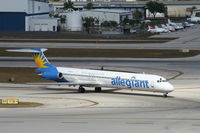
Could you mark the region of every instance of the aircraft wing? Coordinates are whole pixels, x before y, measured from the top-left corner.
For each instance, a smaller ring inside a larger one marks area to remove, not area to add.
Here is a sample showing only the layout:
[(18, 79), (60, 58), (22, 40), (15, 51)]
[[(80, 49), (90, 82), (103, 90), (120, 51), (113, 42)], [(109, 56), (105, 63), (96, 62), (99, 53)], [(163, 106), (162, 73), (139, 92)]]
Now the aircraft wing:
[(94, 87), (98, 87), (101, 85), (96, 83), (96, 82), (43, 82), (39, 83), (28, 83), (26, 84), (33, 85), (62, 85), (77, 86), (78, 85), (79, 86)]

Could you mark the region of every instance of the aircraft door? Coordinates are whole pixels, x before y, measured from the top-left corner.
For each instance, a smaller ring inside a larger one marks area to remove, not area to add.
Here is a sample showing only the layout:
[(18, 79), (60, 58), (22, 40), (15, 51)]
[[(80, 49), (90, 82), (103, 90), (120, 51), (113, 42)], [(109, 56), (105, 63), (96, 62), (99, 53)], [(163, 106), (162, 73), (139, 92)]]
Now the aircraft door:
[(152, 89), (153, 87), (154, 89), (154, 81), (151, 81), (150, 85)]

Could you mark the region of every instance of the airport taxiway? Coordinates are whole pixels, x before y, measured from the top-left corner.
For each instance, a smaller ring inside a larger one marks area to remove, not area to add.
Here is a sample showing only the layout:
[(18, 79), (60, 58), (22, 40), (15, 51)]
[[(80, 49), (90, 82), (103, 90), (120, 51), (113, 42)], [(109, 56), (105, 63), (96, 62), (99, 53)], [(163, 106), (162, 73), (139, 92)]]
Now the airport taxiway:
[(170, 94), (168, 98), (164, 98), (160, 95), (156, 94), (126, 90), (119, 90), (115, 91), (106, 88), (102, 93), (95, 93), (90, 87), (88, 92), (84, 94), (80, 94), (76, 92), (75, 88), (61, 87), (50, 87), (32, 86), (22, 85), (0, 84), (0, 90), (1, 98), (7, 98), (11, 96), (17, 96), (20, 100), (40, 102), (44, 104), (44, 106), (33, 108), (4, 109), (0, 109), (0, 129), (5, 133), (9, 133), (14, 132), (18, 133), (23, 132), (36, 133), (34, 132), (42, 133), (46, 132), (51, 133), (61, 133), (65, 132), (82, 133), (91, 133), (114, 132), (119, 133), (124, 132), (128, 133), (135, 132), (147, 132), (151, 133), (155, 132), (168, 133), (172, 132), (181, 133), (197, 133), (200, 128), (200, 112), (199, 114), (200, 106), (200, 94), (199, 87), (193, 88), (189, 85), (184, 85), (184, 88), (176, 88), (176, 90)]

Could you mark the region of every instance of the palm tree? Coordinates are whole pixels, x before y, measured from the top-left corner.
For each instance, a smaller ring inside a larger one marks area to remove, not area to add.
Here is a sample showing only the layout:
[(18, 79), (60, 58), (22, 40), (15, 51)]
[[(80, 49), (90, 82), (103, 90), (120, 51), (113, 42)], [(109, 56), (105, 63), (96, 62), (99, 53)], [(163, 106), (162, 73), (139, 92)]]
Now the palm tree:
[(86, 8), (87, 9), (93, 9), (93, 3), (89, 2), (91, 3), (87, 3)]
[(64, 3), (64, 8), (65, 10), (70, 9), (75, 9), (73, 5), (74, 3), (70, 0), (69, 1)]
[(95, 18), (91, 17), (86, 17), (84, 18), (83, 19), (83, 23), (84, 21), (83, 25), (86, 29), (87, 32), (90, 33), (90, 27), (94, 26), (95, 24)]

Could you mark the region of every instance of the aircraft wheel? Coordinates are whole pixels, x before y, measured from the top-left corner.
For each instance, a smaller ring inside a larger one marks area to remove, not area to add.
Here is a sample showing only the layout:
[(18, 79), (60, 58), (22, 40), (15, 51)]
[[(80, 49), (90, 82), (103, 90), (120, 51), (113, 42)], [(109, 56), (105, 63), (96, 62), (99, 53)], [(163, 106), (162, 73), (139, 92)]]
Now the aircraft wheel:
[(95, 87), (95, 92), (101, 92), (101, 87)]
[(167, 94), (169, 93), (164, 93), (163, 96), (166, 97), (167, 97)]
[(78, 90), (79, 93), (84, 93), (85, 91), (85, 87), (84, 89), (81, 85)]

